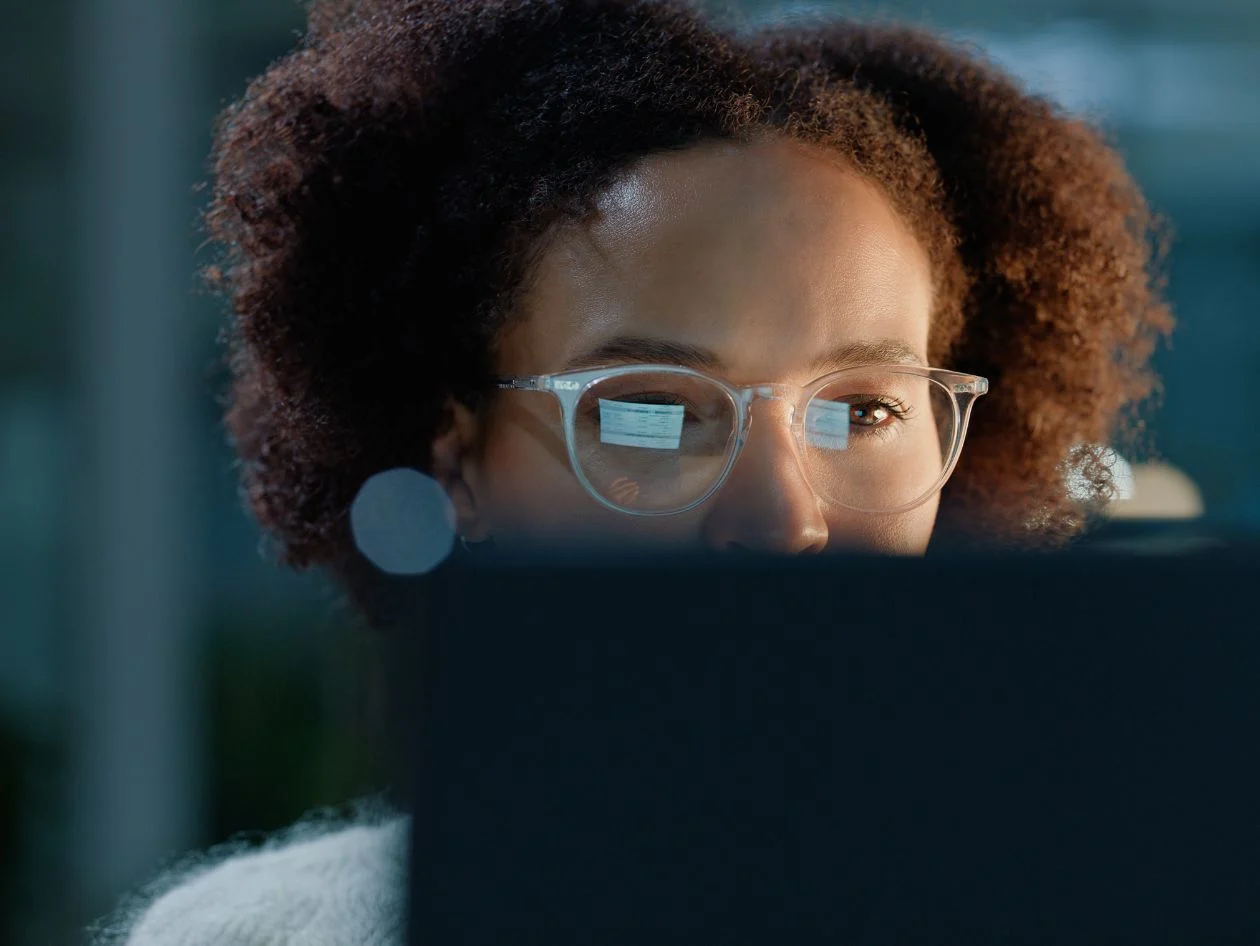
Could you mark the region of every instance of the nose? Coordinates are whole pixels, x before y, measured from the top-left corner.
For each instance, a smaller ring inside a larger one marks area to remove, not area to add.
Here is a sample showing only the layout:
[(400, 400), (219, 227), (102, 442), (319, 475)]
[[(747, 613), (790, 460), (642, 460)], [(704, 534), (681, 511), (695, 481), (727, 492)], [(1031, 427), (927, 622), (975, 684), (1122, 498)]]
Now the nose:
[(707, 547), (719, 550), (745, 549), (778, 554), (799, 554), (820, 552), (827, 546), (828, 528), (816, 494), (805, 478), (788, 421), (789, 408), (783, 402), (759, 401), (754, 404), (749, 436), (733, 470), (717, 495), (709, 502), (702, 528), (703, 541)]

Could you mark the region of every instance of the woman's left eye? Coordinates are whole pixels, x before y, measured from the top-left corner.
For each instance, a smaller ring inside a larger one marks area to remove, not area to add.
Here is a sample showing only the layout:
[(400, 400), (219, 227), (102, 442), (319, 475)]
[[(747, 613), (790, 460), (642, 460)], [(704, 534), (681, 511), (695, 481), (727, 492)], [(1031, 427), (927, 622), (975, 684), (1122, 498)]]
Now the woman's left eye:
[(870, 428), (883, 426), (895, 418), (904, 416), (905, 412), (900, 406), (881, 400), (853, 401), (850, 406), (850, 422), (853, 426)]
[(850, 422), (855, 425), (868, 427), (878, 426), (886, 421), (890, 415), (886, 408), (879, 404), (871, 406), (853, 405), (850, 409)]

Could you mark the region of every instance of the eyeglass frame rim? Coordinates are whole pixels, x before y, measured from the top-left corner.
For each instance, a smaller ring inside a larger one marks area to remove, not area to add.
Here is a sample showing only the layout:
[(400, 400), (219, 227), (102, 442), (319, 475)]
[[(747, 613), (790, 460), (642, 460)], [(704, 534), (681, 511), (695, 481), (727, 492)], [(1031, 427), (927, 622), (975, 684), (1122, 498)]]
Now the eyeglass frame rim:
[[(546, 392), (554, 395), (561, 405), (562, 423), (571, 469), (587, 493), (600, 504), (620, 514), (643, 517), (681, 515), (703, 505), (724, 486), (747, 441), (751, 425), (751, 404), (759, 398), (783, 400), (782, 392), (796, 390), (797, 398), (790, 426), (799, 450), (803, 448), (805, 408), (818, 392), (839, 377), (856, 371), (876, 369), (924, 377), (941, 385), (950, 393), (955, 436), (941, 474), (929, 489), (913, 501), (891, 509), (865, 509), (825, 497), (826, 501), (850, 510), (872, 515), (893, 515), (907, 512), (923, 504), (944, 487), (960, 458), (974, 402), (990, 390), (988, 378), (949, 369), (902, 363), (871, 363), (850, 365), (825, 374), (803, 386), (779, 383), (736, 385), (701, 370), (685, 366), (636, 362), (525, 376), (501, 376), (494, 378), (495, 389)], [(617, 505), (600, 494), (583, 472), (576, 448), (576, 406), (591, 387), (608, 378), (639, 373), (665, 373), (693, 377), (715, 384), (726, 394), (736, 410), (735, 445), (712, 486), (698, 498), (680, 508), (668, 510), (632, 510)]]

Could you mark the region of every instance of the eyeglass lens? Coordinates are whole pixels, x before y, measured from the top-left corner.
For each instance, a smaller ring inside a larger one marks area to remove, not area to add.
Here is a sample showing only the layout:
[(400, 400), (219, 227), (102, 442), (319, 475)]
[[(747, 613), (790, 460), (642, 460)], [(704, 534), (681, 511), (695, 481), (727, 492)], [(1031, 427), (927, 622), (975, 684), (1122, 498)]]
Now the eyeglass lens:
[[(599, 496), (625, 511), (666, 512), (682, 509), (704, 497), (720, 479), (736, 446), (738, 411), (726, 389), (702, 377), (664, 372), (636, 372), (603, 379), (585, 390), (576, 407), (575, 447), (582, 474)], [(955, 436), (953, 396), (942, 384), (929, 378), (887, 369), (864, 369), (846, 373), (816, 393), (805, 408), (801, 462), (812, 487), (825, 498), (848, 507), (871, 511), (892, 510), (923, 498), (937, 486)]]

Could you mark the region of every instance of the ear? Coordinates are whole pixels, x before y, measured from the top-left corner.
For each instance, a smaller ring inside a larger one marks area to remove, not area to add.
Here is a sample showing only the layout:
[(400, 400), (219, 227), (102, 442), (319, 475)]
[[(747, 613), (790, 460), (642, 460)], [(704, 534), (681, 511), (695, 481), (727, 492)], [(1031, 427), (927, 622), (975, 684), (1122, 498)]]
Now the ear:
[(475, 447), (478, 442), (479, 424), (475, 413), (462, 403), (450, 401), (447, 406), (447, 424), (433, 441), (431, 455), (431, 474), (445, 490), (455, 509), (457, 534), (470, 542), (481, 542), (490, 538), (489, 526), (485, 520), (484, 509), (478, 498), (480, 480)]

